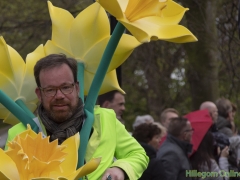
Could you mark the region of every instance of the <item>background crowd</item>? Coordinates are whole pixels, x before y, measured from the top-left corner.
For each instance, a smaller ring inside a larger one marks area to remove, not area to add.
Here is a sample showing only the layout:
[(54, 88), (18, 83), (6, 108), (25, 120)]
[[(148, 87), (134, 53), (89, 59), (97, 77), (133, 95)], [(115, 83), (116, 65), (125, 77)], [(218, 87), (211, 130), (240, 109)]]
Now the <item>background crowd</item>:
[[(145, 171), (140, 179), (151, 180), (149, 179), (170, 180), (199, 179), (215, 179), (217, 180), (240, 179), (238, 174), (239, 170), (240, 150), (240, 138), (238, 130), (234, 122), (234, 118), (237, 111), (236, 105), (228, 99), (224, 98), (219, 98), (216, 102), (206, 101), (202, 103), (197, 111), (190, 112), (187, 114), (180, 114), (175, 108), (167, 108), (160, 113), (160, 119), (154, 120), (150, 114), (136, 116), (133, 126), (132, 136), (136, 139), (145, 150), (150, 160), (147, 170)], [(105, 100), (114, 106), (106, 107), (114, 110), (121, 121), (124, 122), (122, 115), (125, 109), (124, 103), (125, 103), (124, 95), (120, 94), (116, 90), (115, 92), (118, 98), (114, 98), (113, 92), (111, 98), (112, 99)], [(196, 172), (212, 172), (219, 173), (214, 177), (209, 177), (213, 175), (196, 175)]]

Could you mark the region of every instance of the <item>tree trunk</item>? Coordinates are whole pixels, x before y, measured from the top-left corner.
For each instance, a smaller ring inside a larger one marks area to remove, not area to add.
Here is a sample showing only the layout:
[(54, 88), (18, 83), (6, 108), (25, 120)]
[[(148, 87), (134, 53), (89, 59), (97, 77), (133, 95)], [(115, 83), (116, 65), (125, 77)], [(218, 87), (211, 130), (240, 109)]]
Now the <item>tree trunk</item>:
[(219, 94), (218, 85), (218, 76), (219, 52), (217, 45), (218, 43), (218, 37), (216, 23), (217, 5), (218, 1), (200, 0), (202, 1), (194, 0), (182, 0), (184, 7), (188, 7), (190, 10), (186, 12), (185, 16), (187, 21), (187, 26), (193, 33), (198, 38), (198, 42), (185, 44), (184, 46), (188, 56), (188, 62), (186, 67), (187, 73), (187, 78), (190, 85), (191, 90), (192, 102), (193, 109), (198, 109), (200, 104), (204, 101), (214, 101), (218, 98)]

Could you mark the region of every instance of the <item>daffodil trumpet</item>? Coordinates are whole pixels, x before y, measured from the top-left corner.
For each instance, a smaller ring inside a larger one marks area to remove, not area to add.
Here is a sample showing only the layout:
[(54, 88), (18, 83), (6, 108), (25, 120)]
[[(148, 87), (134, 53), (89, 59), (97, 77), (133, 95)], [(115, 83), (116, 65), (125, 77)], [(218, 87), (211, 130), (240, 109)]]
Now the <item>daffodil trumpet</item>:
[(30, 124), (31, 128), (37, 133), (38, 133), (39, 129), (37, 125), (27, 113), (18, 105), (10, 98), (1, 90), (0, 91), (0, 103), (4, 106), (15, 116), (27, 127), (27, 124)]
[(75, 180), (80, 178), (92, 172), (97, 169), (98, 165), (100, 164), (101, 158), (94, 158), (89, 161), (82, 167), (76, 169), (77, 161), (77, 150), (80, 144), (79, 137), (78, 133), (72, 136), (67, 139), (60, 145), (58, 145), (58, 140), (50, 142), (49, 137), (43, 138), (41, 133), (36, 134), (30, 127), (31, 126), (27, 125), (27, 130), (23, 131), (12, 140), (8, 142), (8, 148), (5, 152), (0, 148), (0, 157), (1, 161), (0, 166), (0, 179), (3, 180), (66, 180)]

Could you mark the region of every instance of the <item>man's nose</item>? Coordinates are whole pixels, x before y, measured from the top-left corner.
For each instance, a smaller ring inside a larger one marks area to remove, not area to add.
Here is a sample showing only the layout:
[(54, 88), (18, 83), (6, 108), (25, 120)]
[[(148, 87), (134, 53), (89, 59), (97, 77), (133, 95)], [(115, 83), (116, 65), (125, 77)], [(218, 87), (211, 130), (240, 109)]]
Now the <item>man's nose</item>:
[(59, 99), (60, 98), (64, 98), (65, 95), (62, 93), (60, 89), (57, 89), (56, 92), (55, 98)]

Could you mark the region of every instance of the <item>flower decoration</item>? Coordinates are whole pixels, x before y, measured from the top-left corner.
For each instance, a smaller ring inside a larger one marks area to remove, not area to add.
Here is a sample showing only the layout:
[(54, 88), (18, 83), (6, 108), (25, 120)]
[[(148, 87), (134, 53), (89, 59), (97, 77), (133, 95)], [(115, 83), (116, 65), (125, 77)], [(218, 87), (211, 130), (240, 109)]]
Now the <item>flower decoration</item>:
[[(49, 40), (44, 47), (45, 49), (46, 55), (54, 53), (63, 53), (70, 57), (76, 58), (79, 62), (84, 64), (84, 94), (87, 95), (93, 78), (95, 74), (106, 46), (110, 38), (110, 26), (108, 17), (105, 11), (98, 3), (94, 3), (85, 9), (75, 18), (67, 11), (63, 9), (53, 6), (51, 2), (48, 3), (49, 10), (52, 22), (52, 40)], [(120, 41), (109, 66), (108, 70), (99, 93), (100, 94), (116, 89), (123, 93), (125, 92), (119, 87), (117, 80), (115, 69), (124, 62), (136, 47), (141, 44), (132, 36), (124, 34)]]
[(190, 42), (197, 41), (197, 38), (185, 27), (178, 24), (182, 18), (187, 8), (184, 8), (178, 4), (171, 0), (110, 0), (112, 1), (104, 0), (97, 0), (104, 9), (105, 9), (127, 28), (140, 42), (148, 42), (151, 40), (156, 40), (160, 39), (163, 40), (177, 43)]
[(79, 143), (79, 134), (74, 135), (66, 140), (59, 146), (57, 140), (49, 143), (49, 137), (43, 138), (41, 133), (37, 134), (28, 126), (27, 130), (17, 136), (16, 136), (14, 140), (8, 143), (8, 150), (4, 152), (4, 151), (0, 149), (1, 164), (0, 167), (0, 179), (2, 180), (9, 179), (14, 180), (47, 179), (51, 180), (76, 179), (80, 178), (94, 171), (98, 166), (100, 162), (100, 158), (93, 159), (87, 163), (82, 167), (76, 170), (77, 162), (77, 155)]
[[(35, 64), (37, 59), (42, 57), (37, 50), (27, 56), (26, 63), (24, 61), (17, 51), (8, 45), (6, 43), (2, 36), (0, 39), (0, 52), (1, 56), (0, 67), (0, 89), (9, 96), (12, 100), (17, 101), (22, 101), (32, 113), (35, 110), (37, 106), (36, 104), (38, 100), (34, 92), (36, 85), (33, 74), (33, 68)], [(4, 119), (4, 122), (10, 124), (14, 125), (20, 121), (8, 111), (4, 106), (0, 104), (0, 119)]]

